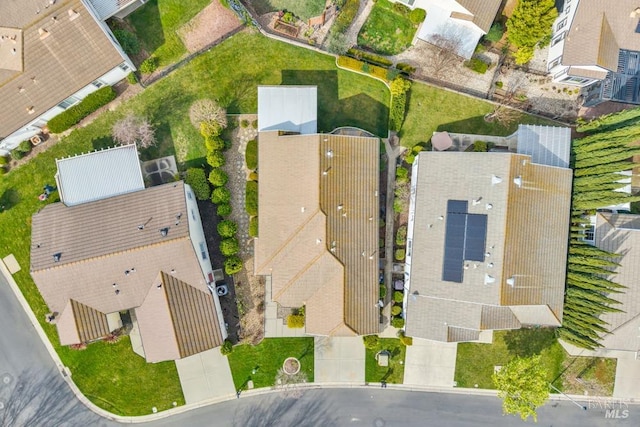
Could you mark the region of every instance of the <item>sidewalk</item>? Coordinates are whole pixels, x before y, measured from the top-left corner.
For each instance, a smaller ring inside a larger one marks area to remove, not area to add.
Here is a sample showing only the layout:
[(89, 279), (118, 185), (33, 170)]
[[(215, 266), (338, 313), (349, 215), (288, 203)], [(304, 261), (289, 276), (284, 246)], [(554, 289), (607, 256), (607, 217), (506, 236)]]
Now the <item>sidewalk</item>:
[(230, 395), (236, 392), (227, 356), (222, 355), (219, 348), (213, 348), (213, 349), (191, 356), (182, 359), (176, 360), (176, 366), (186, 404), (193, 404), (201, 401)]
[(374, 4), (376, 2), (372, 0), (360, 0), (359, 9), (354, 20), (352, 22), (345, 34), (347, 41), (347, 46), (357, 46), (357, 37), (361, 29), (369, 15)]

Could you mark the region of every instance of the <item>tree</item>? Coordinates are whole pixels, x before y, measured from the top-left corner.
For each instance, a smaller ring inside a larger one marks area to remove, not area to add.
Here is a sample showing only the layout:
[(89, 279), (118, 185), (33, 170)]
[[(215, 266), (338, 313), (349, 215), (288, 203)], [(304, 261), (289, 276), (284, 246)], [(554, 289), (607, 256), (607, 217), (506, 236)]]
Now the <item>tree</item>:
[(132, 115), (129, 115), (115, 123), (112, 129), (112, 135), (115, 142), (121, 145), (129, 145), (137, 143), (140, 148), (147, 148), (156, 144), (155, 133), (153, 127), (146, 118), (144, 118)]
[(462, 45), (461, 38), (455, 36), (446, 38), (439, 34), (434, 34), (429, 38), (430, 43), (436, 46), (436, 53), (429, 59), (427, 67), (429, 72), (434, 76), (438, 78), (442, 78), (458, 64), (462, 62), (462, 58), (457, 53), (461, 46)]
[(220, 246), (220, 250), (223, 256), (229, 256), (236, 255), (239, 251), (239, 247), (238, 240), (232, 236), (231, 238), (227, 238), (221, 241)]
[(552, 26), (558, 15), (554, 0), (519, 0), (517, 5), (512, 15), (506, 22), (507, 30), (507, 37), (510, 42), (518, 48), (518, 53), (516, 53), (516, 64), (523, 64), (529, 61), (533, 55), (533, 51), (537, 46), (544, 47), (550, 43), (552, 32)]
[(186, 172), (185, 179), (185, 183), (189, 185), (192, 189), (195, 195), (198, 200), (205, 200), (209, 199), (211, 190), (204, 170), (200, 168), (189, 168)]
[(217, 226), (217, 230), (219, 235), (224, 238), (229, 238), (234, 236), (237, 230), (237, 224), (230, 220), (224, 220), (219, 222)]
[(498, 390), (498, 396), (503, 399), (503, 413), (508, 414), (519, 414), (525, 422), (530, 416), (537, 422), (536, 409), (544, 404), (549, 396), (547, 377), (547, 371), (541, 363), (541, 357), (538, 355), (527, 358), (516, 357), (492, 376), (493, 383)]
[(330, 35), (327, 48), (329, 52), (339, 55), (343, 55), (347, 53), (350, 47), (348, 43), (347, 37), (343, 34), (334, 30)]
[(194, 102), (191, 106), (189, 111), (189, 115), (191, 122), (199, 131), (201, 127), (201, 123), (206, 123), (213, 126), (217, 126), (221, 132), (221, 130), (227, 127), (227, 121), (226, 110), (213, 99), (201, 99)]
[(210, 183), (216, 187), (221, 187), (225, 185), (228, 181), (228, 177), (227, 173), (223, 170), (219, 168), (213, 168), (210, 173), (208, 178)]

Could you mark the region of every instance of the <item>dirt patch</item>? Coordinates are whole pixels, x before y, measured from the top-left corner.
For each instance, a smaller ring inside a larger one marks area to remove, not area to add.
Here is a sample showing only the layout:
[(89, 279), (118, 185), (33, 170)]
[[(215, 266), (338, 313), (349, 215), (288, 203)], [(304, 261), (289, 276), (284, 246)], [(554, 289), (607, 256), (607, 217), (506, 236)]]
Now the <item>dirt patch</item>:
[(214, 1), (179, 29), (177, 33), (187, 49), (190, 53), (196, 52), (243, 25), (237, 16), (230, 10), (221, 5), (219, 1)]

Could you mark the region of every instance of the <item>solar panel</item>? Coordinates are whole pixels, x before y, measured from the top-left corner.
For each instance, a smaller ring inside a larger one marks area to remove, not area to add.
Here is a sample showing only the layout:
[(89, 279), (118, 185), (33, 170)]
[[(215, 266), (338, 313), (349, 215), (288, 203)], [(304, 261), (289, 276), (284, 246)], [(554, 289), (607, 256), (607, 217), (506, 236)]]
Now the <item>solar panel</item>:
[(487, 222), (487, 215), (479, 214), (467, 214), (466, 217), (465, 238), (464, 253), (464, 260), (484, 262), (485, 253), (486, 234)]
[(468, 211), (468, 201), (464, 200), (465, 201), (455, 200), (448, 200), (447, 205), (447, 213), (455, 213), (466, 214)]

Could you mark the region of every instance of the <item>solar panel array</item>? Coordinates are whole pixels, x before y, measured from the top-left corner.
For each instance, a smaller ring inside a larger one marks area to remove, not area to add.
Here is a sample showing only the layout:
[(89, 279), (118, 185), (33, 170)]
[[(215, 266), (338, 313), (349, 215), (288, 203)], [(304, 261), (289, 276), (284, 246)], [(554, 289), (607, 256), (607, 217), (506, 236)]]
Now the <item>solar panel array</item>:
[(446, 281), (462, 283), (463, 279), (463, 265), (465, 260), (483, 262), (485, 253), (487, 222), (487, 214), (468, 214), (468, 201), (449, 200), (447, 204), (447, 214), (445, 230), (445, 244), (442, 279)]

